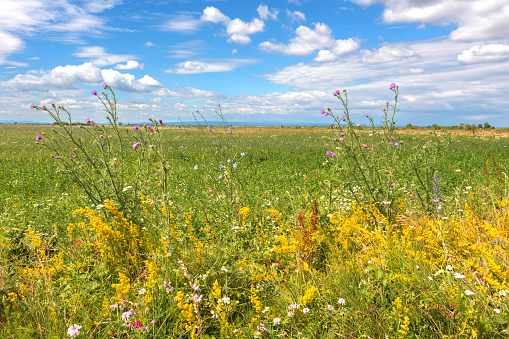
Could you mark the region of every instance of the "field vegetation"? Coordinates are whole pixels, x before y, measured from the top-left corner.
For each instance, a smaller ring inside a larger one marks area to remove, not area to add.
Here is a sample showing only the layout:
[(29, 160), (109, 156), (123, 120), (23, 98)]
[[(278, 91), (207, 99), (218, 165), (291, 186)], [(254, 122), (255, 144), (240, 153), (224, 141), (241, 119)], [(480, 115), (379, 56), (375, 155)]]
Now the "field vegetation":
[[(402, 130), (395, 127), (399, 89), (391, 85), (395, 99), (382, 108), (380, 117), (365, 116), (363, 122), (351, 120), (346, 92), (335, 92), (341, 111), (323, 110), (321, 118), (333, 122), (336, 128), (261, 128), (211, 125), (196, 111), (197, 127), (170, 127), (155, 118), (140, 126), (119, 125), (114, 94), (108, 86), (98, 97), (103, 103), (110, 123), (104, 125), (88, 121), (81, 126), (73, 125), (63, 107), (35, 107), (55, 118), (54, 126), (0, 125), (0, 294), (0, 338), (480, 338), (507, 338), (509, 275), (508, 132), (490, 128), (460, 133), (437, 129)], [(368, 124), (369, 128), (357, 128), (358, 123)]]

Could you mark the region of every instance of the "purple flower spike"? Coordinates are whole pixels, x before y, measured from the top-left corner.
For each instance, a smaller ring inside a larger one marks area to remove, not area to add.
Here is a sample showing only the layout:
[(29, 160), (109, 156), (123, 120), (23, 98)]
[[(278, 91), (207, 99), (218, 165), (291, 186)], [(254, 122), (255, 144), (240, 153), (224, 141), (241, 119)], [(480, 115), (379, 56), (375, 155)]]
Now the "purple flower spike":
[(92, 90), (92, 95), (96, 95), (95, 96), (97, 95), (97, 91), (95, 89), (93, 92)]
[(393, 82), (390, 86), (390, 89), (394, 89), (396, 86), (395, 82), (394, 84)]
[(36, 141), (37, 141), (41, 140), (42, 136), (43, 135), (37, 135), (36, 137)]
[(103, 83), (103, 87), (105, 90), (108, 86), (106, 83)]
[(133, 127), (133, 130), (138, 130), (139, 127), (136, 125)]

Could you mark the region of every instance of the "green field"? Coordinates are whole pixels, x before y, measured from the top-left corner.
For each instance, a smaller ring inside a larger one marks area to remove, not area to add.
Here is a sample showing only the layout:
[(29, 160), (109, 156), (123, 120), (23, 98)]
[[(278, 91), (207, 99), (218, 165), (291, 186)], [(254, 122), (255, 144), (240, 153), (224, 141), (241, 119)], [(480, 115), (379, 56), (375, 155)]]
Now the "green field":
[(81, 326), (78, 337), (89, 338), (398, 338), (506, 338), (509, 321), (507, 301), (509, 221), (507, 211), (508, 134), (495, 130), (465, 134), (443, 132), (352, 128), (269, 128), (214, 126), (170, 127), (153, 122), (153, 133), (144, 126), (82, 126), (66, 136), (63, 127), (28, 125), (0, 125), (0, 183), (1, 275), (0, 338), (69, 338), (74, 324)]

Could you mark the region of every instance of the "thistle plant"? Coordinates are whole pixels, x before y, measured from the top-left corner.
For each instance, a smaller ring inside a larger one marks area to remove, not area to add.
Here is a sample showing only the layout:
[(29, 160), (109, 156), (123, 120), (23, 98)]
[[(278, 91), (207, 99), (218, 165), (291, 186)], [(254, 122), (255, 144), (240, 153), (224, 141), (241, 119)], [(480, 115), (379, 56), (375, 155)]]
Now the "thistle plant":
[(404, 143), (401, 137), (396, 131), (395, 115), (399, 111), (397, 107), (399, 94), (399, 86), (391, 84), (390, 89), (394, 94), (394, 100), (392, 104), (388, 102), (382, 109), (382, 120), (377, 128), (374, 118), (366, 114), (364, 115), (369, 121), (368, 129), (359, 129), (352, 119), (348, 105), (348, 98), (346, 90), (336, 91), (333, 95), (340, 100), (344, 109), (341, 115), (334, 114), (330, 108), (321, 111), (322, 115), (331, 117), (335, 120), (338, 132), (334, 140), (335, 147), (327, 151), (328, 160), (332, 165), (333, 178), (345, 187), (352, 195), (358, 203), (372, 203), (391, 220), (391, 216), (395, 214), (401, 204), (404, 194), (414, 196), (426, 210), (430, 210), (432, 199), (430, 194), (432, 190), (433, 176), (435, 172), (436, 161), (439, 156), (443, 141), (434, 133), (434, 143), (423, 146), (423, 149), (413, 153), (417, 156), (409, 162), (401, 157), (406, 148), (413, 147)]

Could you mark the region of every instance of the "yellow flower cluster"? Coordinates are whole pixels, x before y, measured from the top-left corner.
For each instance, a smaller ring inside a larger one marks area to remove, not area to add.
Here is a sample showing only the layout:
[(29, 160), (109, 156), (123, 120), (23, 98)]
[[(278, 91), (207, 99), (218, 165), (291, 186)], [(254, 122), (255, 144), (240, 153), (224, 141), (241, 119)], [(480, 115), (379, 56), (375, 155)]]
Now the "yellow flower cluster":
[(112, 284), (112, 287), (116, 290), (117, 300), (120, 301), (126, 297), (131, 289), (130, 278), (121, 273), (119, 273), (119, 283), (117, 284)]
[(197, 321), (193, 313), (193, 308), (192, 304), (185, 302), (185, 297), (183, 291), (178, 291), (175, 298), (177, 301), (177, 305), (180, 310), (183, 317), (185, 321), (182, 325), (185, 330), (191, 332), (191, 338), (197, 338), (196, 325)]
[(306, 290), (303, 296), (300, 297), (300, 300), (301, 304), (306, 305), (310, 305), (312, 301), (317, 290), (318, 289), (314, 286), (312, 286), (307, 289)]

